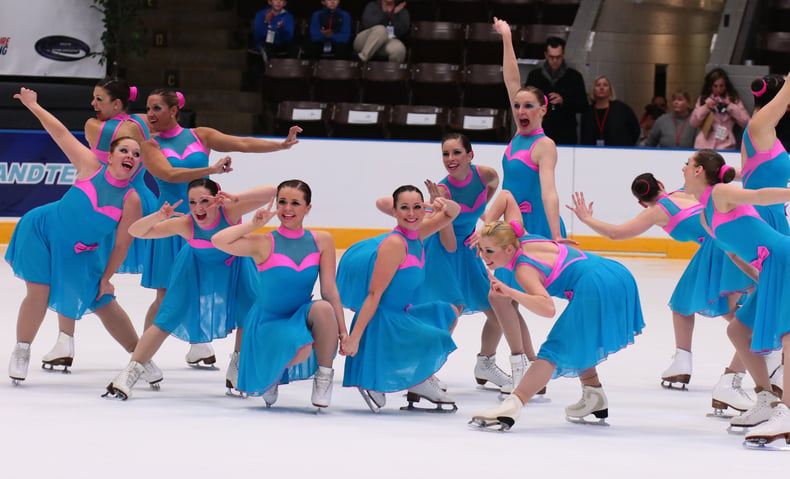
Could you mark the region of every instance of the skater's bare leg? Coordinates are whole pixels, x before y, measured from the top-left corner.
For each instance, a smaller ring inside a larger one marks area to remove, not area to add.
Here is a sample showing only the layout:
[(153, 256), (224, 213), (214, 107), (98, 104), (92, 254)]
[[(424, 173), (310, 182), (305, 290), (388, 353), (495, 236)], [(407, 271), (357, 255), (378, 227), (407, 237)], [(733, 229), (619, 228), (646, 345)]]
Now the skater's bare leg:
[(236, 353), (240, 352), (240, 348), (242, 343), (243, 329), (244, 328), (237, 328), (235, 335), (234, 350)]
[(586, 370), (578, 377), (582, 385), (596, 387), (601, 387), (601, 383), (600, 383), (596, 368), (594, 367)]
[(545, 387), (553, 375), (555, 370), (555, 365), (543, 359), (536, 359), (527, 370), (524, 376), (516, 388), (513, 393), (525, 404), (536, 394)]
[(50, 289), (49, 285), (25, 282), (27, 293), (21, 303), (18, 314), (17, 329), (17, 342), (32, 343), (42, 323), (45, 316), (48, 304)]
[(525, 353), (521, 328), (519, 323), (521, 319), (517, 310), (513, 307), (511, 299), (500, 295), (489, 295), (489, 301), (497, 319), (501, 330), (510, 349), (512, 355), (523, 354)]
[(328, 301), (316, 301), (312, 305), (308, 314), (307, 323), (314, 339), (314, 348), (319, 366), (331, 368), (338, 346), (339, 330), (332, 306)]
[(497, 348), (503, 334), (503, 333), (493, 309), (484, 311), (486, 318), (481, 335), (481, 344), (480, 355), (485, 356), (492, 356), (496, 354)]
[(153, 323), (166, 293), (166, 289), (162, 288), (156, 288), (156, 296), (154, 300), (150, 306), (146, 314), (144, 326), (144, 329), (148, 329)]
[[(784, 374), (783, 381), (783, 395), (781, 401), (790, 408), (790, 374)], [(785, 334), (782, 338), (782, 345), (783, 357), (786, 358), (790, 356), (790, 334)]]
[(134, 351), (139, 338), (128, 315), (116, 300), (112, 300), (110, 303), (96, 310), (96, 314), (102, 322), (105, 328), (118, 343), (119, 343), (130, 353)]
[(70, 336), (74, 336), (75, 330), (76, 321), (74, 319), (65, 317), (65, 316), (59, 314), (58, 317), (59, 330), (64, 333)]
[(765, 361), (763, 357), (754, 353), (750, 350), (752, 335), (752, 331), (740, 321), (735, 319), (728, 323), (727, 333), (731, 341), (735, 347), (737, 353), (753, 380), (756, 386), (760, 387), (765, 390), (771, 391), (771, 387), (768, 370)]
[(673, 320), (673, 326), (675, 338), (676, 348), (682, 349), (689, 352), (692, 352), (692, 339), (695, 320), (695, 315), (683, 315), (674, 311), (672, 312)]
[(518, 304), (514, 300), (513, 306), (519, 319), (519, 324), (521, 331), (522, 342), (524, 353), (530, 361), (535, 361), (537, 357), (531, 341), (531, 336), (525, 320), (521, 314), (518, 308)]
[(155, 354), (170, 334), (155, 325), (153, 325), (145, 330), (138, 343), (132, 355), (132, 361), (135, 361), (141, 364), (144, 364), (151, 360)]

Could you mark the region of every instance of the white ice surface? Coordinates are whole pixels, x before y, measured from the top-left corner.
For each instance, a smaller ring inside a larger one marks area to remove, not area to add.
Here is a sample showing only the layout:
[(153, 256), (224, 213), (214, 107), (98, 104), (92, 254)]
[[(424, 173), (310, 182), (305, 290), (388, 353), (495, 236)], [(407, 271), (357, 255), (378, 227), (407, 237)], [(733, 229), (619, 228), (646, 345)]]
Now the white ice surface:
[[(129, 356), (109, 337), (93, 314), (77, 324), (75, 361), (72, 375), (42, 371), (39, 361), (54, 343), (58, 329), (55, 314), (49, 313), (33, 345), (31, 366), (27, 380), (16, 388), (7, 380), (0, 380), (0, 466), (2, 477), (47, 478), (207, 477), (434, 478), (521, 477), (631, 478), (685, 477), (734, 478), (744, 475), (786, 473), (790, 456), (777, 452), (747, 451), (740, 446), (744, 436), (727, 433), (727, 420), (710, 418), (710, 392), (732, 355), (722, 319), (697, 318), (694, 340), (694, 369), (689, 391), (663, 390), (658, 381), (674, 350), (671, 318), (666, 303), (686, 262), (677, 260), (620, 258), (638, 280), (647, 327), (636, 343), (602, 363), (598, 369), (609, 400), (611, 428), (566, 423), (563, 408), (580, 397), (578, 380), (562, 379), (548, 383), (548, 403), (526, 405), (520, 420), (509, 433), (488, 433), (469, 430), (466, 424), (473, 412), (497, 404), (497, 393), (477, 390), (472, 374), (484, 317), (480, 314), (462, 317), (454, 335), (458, 348), (438, 375), (458, 402), (457, 414), (431, 414), (400, 411), (406, 400), (399, 394), (389, 394), (387, 407), (378, 415), (370, 412), (355, 389), (342, 388), (343, 357), (337, 356), (333, 405), (318, 415), (310, 404), (310, 380), (281, 387), (278, 404), (268, 410), (260, 398), (239, 399), (224, 396), (225, 368), (234, 343), (231, 338), (215, 341), (219, 370), (194, 370), (184, 363), (187, 345), (171, 337), (154, 358), (166, 375), (159, 392), (139, 385), (126, 403), (100, 398), (105, 386), (126, 364)], [(24, 283), (14, 277), (5, 261), (0, 266), (0, 304), (4, 305), (0, 327), (0, 359), (4, 368), (14, 343), (17, 311), (24, 292)], [(153, 293), (138, 286), (139, 276), (121, 275), (114, 280), (120, 301), (140, 330)], [(554, 321), (525, 313), (537, 347)], [(499, 347), (498, 363), (509, 372), (505, 341)]]

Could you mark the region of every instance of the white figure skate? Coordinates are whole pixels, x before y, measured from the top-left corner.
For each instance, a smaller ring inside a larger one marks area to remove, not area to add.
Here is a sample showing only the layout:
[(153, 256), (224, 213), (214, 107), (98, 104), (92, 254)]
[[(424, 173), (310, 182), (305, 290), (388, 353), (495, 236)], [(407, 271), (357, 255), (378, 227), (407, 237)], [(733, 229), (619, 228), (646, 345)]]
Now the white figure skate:
[(523, 405), (521, 401), (515, 394), (510, 394), (502, 403), (495, 407), (487, 410), (476, 413), (468, 423), (474, 429), (494, 431), (509, 431), (520, 417), (521, 409)]
[(358, 386), (358, 390), (368, 406), (373, 413), (379, 413), (382, 408), (386, 405), (386, 398), (385, 394), (377, 391), (363, 389)]
[(753, 449), (782, 450), (790, 450), (790, 411), (786, 405), (779, 403), (773, 409), (771, 416), (768, 421), (757, 427), (749, 431), (743, 444), (746, 448)]
[(477, 360), (474, 370), (475, 380), (481, 389), (486, 389), (485, 386), (489, 382), (495, 386), (501, 393), (506, 386), (512, 390), (512, 378), (500, 368), (496, 363), (496, 355), (491, 356), (477, 355)]
[(279, 383), (277, 383), (265, 392), (262, 397), (266, 404), (266, 407), (269, 408), (276, 403), (278, 397), (278, 393)]
[[(454, 399), (441, 389), (435, 378), (432, 376), (425, 381), (408, 389), (406, 397), (408, 405), (401, 407), (401, 410), (435, 412), (444, 413), (448, 412), (452, 413), (458, 410)], [(435, 404), (436, 408), (425, 408), (415, 407), (414, 403), (418, 402), (422, 399), (425, 399)]]
[(145, 371), (144, 366), (136, 361), (130, 361), (126, 368), (118, 374), (114, 380), (107, 386), (106, 393), (101, 397), (118, 398), (116, 399), (126, 400), (131, 397), (131, 391), (134, 386), (140, 377)]
[[(578, 402), (565, 408), (566, 420), (573, 423), (605, 426), (609, 426), (605, 419), (608, 417), (608, 400), (601, 386), (595, 387), (594, 386), (582, 385), (582, 397)], [(598, 421), (589, 421), (584, 418), (592, 414)]]
[(730, 421), (730, 426), (727, 431), (734, 432), (742, 432), (747, 428), (753, 427), (763, 423), (769, 420), (773, 411), (772, 403), (778, 401), (777, 396), (772, 392), (756, 387), (756, 401), (754, 406), (739, 416), (733, 417)]
[(717, 417), (730, 418), (734, 415), (728, 415), (724, 412), (729, 408), (741, 413), (753, 407), (755, 403), (754, 397), (747, 391), (742, 388), (742, 381), (745, 375), (743, 372), (724, 373), (714, 387), (712, 393), (712, 406), (715, 411), (707, 416), (712, 417)]
[(163, 374), (160, 368), (159, 369), (153, 361), (154, 360), (150, 360), (143, 364), (144, 371), (141, 375), (138, 380), (144, 381), (148, 383), (150, 388), (156, 390), (160, 389), (160, 383), (163, 379)]
[[(510, 355), (511, 371), (511, 382), (500, 389), (501, 393), (499, 397), (502, 401), (503, 400), (514, 391), (519, 384), (532, 363), (524, 353), (519, 355)], [(534, 403), (543, 403), (551, 401), (545, 397), (546, 391), (546, 387), (545, 386), (534, 395), (529, 402)]]
[(198, 368), (202, 368), (215, 369), (216, 357), (211, 343), (195, 343), (190, 345), (190, 349), (185, 358), (188, 365)]
[(321, 366), (319, 366), (314, 378), (311, 399), (313, 405), (319, 408), (325, 408), (329, 406), (331, 402), (333, 383), (334, 369)]
[(18, 385), (25, 380), (28, 370), (30, 358), (30, 343), (17, 342), (13, 350), (9, 363), (8, 372), (14, 386)]
[(686, 386), (689, 384), (692, 371), (692, 353), (679, 348), (677, 348), (670, 365), (662, 374), (661, 381), (662, 387), (669, 389), (687, 390)]
[(226, 374), (226, 386), (227, 390), (226, 395), (235, 397), (246, 398), (246, 394), (237, 388), (238, 383), (239, 363), (239, 352), (234, 351), (230, 356), (230, 360)]
[[(74, 344), (74, 338), (60, 330), (56, 343), (53, 347), (42, 359), (42, 369), (53, 371), (61, 371), (66, 374), (70, 373), (69, 367), (73, 365), (73, 359), (75, 351)], [(63, 369), (55, 369), (61, 367)]]

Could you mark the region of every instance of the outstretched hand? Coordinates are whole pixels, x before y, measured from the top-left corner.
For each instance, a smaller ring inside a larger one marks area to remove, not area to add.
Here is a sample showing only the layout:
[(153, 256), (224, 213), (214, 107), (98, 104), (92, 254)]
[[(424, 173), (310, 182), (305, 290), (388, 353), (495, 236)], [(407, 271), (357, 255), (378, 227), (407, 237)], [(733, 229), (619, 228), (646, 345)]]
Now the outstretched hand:
[(429, 203), (433, 203), (437, 198), (448, 198), (447, 190), (430, 180), (426, 179), (424, 183), (428, 191), (429, 195)]
[(183, 201), (183, 199), (178, 201), (172, 206), (166, 200), (158, 212), (162, 221), (166, 220), (172, 217), (184, 216), (186, 215), (175, 210)]
[(212, 167), (212, 174), (217, 174), (228, 173), (234, 170), (231, 166), (232, 160), (230, 156), (225, 156), (216, 162)]
[(495, 16), (493, 19), (493, 27), (500, 35), (504, 36), (508, 36), (512, 35), (512, 33), (509, 24), (504, 20), (499, 19)]
[(205, 195), (201, 196), (201, 199), (208, 199), (209, 203), (207, 207), (222, 206), (227, 206), (238, 202), (239, 200), (237, 196), (227, 192), (223, 191), (218, 191), (217, 195)]
[(37, 104), (37, 95), (36, 91), (22, 87), (20, 88), (20, 92), (13, 95), (13, 98), (20, 100), (23, 105), (29, 108), (31, 106)]
[(275, 198), (272, 198), (269, 202), (266, 207), (262, 207), (256, 211), (252, 219), (252, 223), (257, 227), (261, 227), (267, 224), (276, 214), (276, 210), (272, 211), (273, 203), (274, 205)]
[(593, 202), (588, 203), (587, 205), (583, 192), (577, 192), (572, 195), (572, 199), (573, 205), (564, 205), (569, 209), (574, 212), (579, 219), (583, 222), (585, 222), (593, 217)]
[(285, 140), (282, 143), (283, 149), (288, 149), (299, 142), (297, 138), (297, 134), (302, 132), (304, 130), (298, 126), (293, 126), (289, 129), (289, 133)]

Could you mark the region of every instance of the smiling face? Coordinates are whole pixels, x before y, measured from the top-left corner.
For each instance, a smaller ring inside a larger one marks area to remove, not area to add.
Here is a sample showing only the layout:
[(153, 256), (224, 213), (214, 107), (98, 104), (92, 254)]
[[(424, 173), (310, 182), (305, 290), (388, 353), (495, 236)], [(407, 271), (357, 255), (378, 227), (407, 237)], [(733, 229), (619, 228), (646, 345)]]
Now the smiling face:
[(169, 107), (161, 95), (152, 95), (148, 97), (146, 104), (146, 116), (151, 130), (155, 132), (160, 132), (169, 130), (176, 126), (177, 122), (175, 118), (177, 111), (177, 107)]
[(206, 196), (213, 196), (212, 192), (207, 188), (203, 186), (195, 186), (188, 191), (188, 200), (190, 212), (200, 226), (204, 226), (212, 224), (216, 221), (218, 214), (218, 209), (217, 205), (209, 206), (211, 202)]
[(311, 209), (311, 205), (307, 204), (304, 193), (299, 189), (291, 187), (282, 187), (277, 194), (277, 215), (281, 225), (287, 228), (297, 230), (301, 229), (304, 218)]
[(503, 247), (497, 244), (496, 239), (491, 236), (481, 236), (479, 243), (480, 256), (488, 269), (493, 270), (505, 266), (512, 260), (515, 249), (513, 245), (508, 244)]
[(91, 104), (96, 114), (97, 119), (101, 121), (105, 121), (122, 112), (121, 111), (122, 102), (118, 99), (112, 100), (108, 91), (101, 87), (98, 86), (93, 89), (93, 97)]
[(407, 230), (417, 230), (421, 226), (425, 213), (425, 209), (423, 205), (423, 199), (419, 193), (414, 191), (404, 191), (399, 194), (393, 209), (393, 216), (396, 218), (398, 226)]
[(519, 133), (523, 135), (529, 134), (542, 127), (542, 119), (546, 112), (546, 107), (541, 105), (535, 93), (528, 91), (519, 91), (515, 96), (512, 106), (514, 118), (516, 119)]
[(471, 169), (471, 163), (474, 155), (472, 151), (467, 151), (460, 139), (456, 138), (445, 140), (442, 146), (442, 152), (443, 164), (450, 175), (459, 179), (465, 179)]
[(108, 157), (108, 164), (107, 168), (110, 174), (116, 179), (125, 181), (130, 179), (138, 169), (140, 162), (140, 146), (136, 141), (130, 138), (122, 138), (115, 146)]

